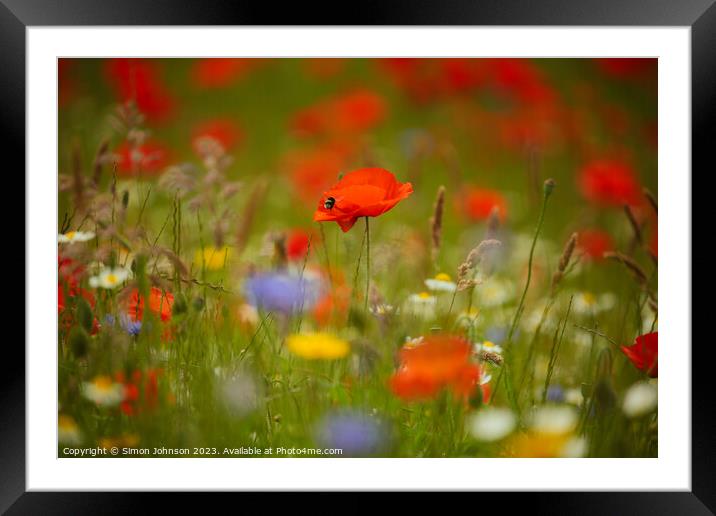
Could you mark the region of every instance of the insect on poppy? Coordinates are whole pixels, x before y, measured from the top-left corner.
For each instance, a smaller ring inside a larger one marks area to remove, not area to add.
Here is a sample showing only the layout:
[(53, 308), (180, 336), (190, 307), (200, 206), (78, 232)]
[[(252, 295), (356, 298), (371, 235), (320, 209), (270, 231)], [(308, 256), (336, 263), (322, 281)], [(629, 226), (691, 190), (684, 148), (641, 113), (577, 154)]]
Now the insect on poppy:
[(413, 191), (411, 183), (400, 183), (391, 172), (381, 168), (363, 168), (345, 174), (341, 180), (324, 193), (314, 214), (314, 220), (319, 222), (334, 221), (338, 223), (342, 230), (346, 232), (354, 225), (358, 218), (365, 217), (376, 217), (390, 210), (400, 201), (408, 197)]

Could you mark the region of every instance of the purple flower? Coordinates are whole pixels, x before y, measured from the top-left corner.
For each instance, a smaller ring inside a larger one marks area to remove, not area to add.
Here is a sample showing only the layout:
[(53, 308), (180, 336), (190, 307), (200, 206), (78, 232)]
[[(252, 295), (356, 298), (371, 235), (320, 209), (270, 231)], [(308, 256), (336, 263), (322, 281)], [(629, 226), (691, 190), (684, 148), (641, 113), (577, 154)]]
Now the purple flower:
[(266, 311), (290, 314), (300, 311), (311, 309), (320, 298), (321, 290), (320, 281), (286, 273), (264, 273), (249, 278), (245, 281), (244, 289), (248, 302), (258, 308)]
[(565, 395), (564, 391), (562, 387), (558, 385), (550, 385), (547, 390), (547, 394), (546, 399), (549, 401), (554, 402), (561, 403), (565, 401)]
[(130, 335), (135, 336), (139, 334), (142, 326), (142, 322), (138, 320), (136, 321), (134, 320), (126, 314), (120, 314), (120, 324), (123, 329)]
[(342, 449), (342, 456), (369, 456), (379, 454), (385, 447), (387, 435), (385, 425), (374, 418), (360, 413), (346, 411), (327, 415), (318, 425), (317, 441), (319, 445), (325, 448)]

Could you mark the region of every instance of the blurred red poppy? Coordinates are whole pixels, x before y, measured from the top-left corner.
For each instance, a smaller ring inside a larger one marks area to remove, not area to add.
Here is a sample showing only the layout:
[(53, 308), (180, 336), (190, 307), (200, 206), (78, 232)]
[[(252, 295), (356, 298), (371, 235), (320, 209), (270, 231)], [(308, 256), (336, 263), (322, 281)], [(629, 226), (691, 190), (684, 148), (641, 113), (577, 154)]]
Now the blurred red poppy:
[(577, 247), (582, 251), (587, 258), (598, 261), (603, 260), (604, 253), (614, 249), (613, 241), (609, 233), (599, 229), (585, 229), (578, 233)]
[(296, 192), (306, 201), (312, 204), (318, 196), (335, 181), (341, 171), (346, 169), (350, 162), (354, 149), (352, 144), (344, 144), (340, 142), (330, 142), (313, 149), (292, 151), (283, 158), (283, 166), (287, 169)]
[(346, 59), (342, 58), (310, 58), (302, 60), (303, 69), (310, 75), (322, 79), (336, 76), (341, 73), (345, 66)]
[(237, 146), (241, 144), (244, 138), (244, 134), (240, 127), (231, 119), (227, 118), (216, 118), (218, 119), (207, 120), (196, 125), (193, 131), (192, 142), (194, 149), (198, 152), (197, 147), (200, 143), (202, 139), (210, 138), (218, 142), (226, 152), (232, 150)]
[(382, 168), (363, 168), (348, 173), (337, 183), (324, 193), (314, 214), (314, 220), (319, 222), (332, 221), (337, 222), (343, 231), (347, 232), (360, 217), (376, 217), (390, 210), (400, 201), (408, 197), (413, 191), (411, 183), (399, 183), (393, 174)]
[(432, 59), (410, 58), (385, 58), (378, 61), (381, 68), (387, 72), (395, 83), (412, 101), (420, 103), (432, 101), (437, 99), (472, 91), (477, 88), (485, 85), (490, 75), (487, 63), (483, 60), (460, 58)]
[(297, 112), (290, 121), (291, 128), (300, 136), (331, 136), (361, 133), (371, 129), (383, 121), (386, 115), (386, 104), (383, 98), (378, 94), (369, 90), (356, 90), (337, 97), (327, 99)]
[(312, 237), (311, 232), (298, 228), (290, 231), (288, 234), (286, 241), (286, 250), (287, 258), (291, 261), (295, 261), (304, 260), (309, 250), (309, 241), (312, 246), (316, 245), (316, 239)]
[(148, 141), (134, 149), (126, 142), (123, 143), (114, 151), (117, 158), (117, 172), (120, 177), (155, 176), (160, 174), (169, 162), (170, 156), (170, 152), (168, 148), (159, 142), (153, 141)]
[(65, 282), (67, 287), (67, 293), (69, 297), (74, 297), (80, 295), (89, 303), (91, 307), (95, 307), (95, 298), (93, 293), (88, 290), (80, 288), (79, 282), (85, 269), (83, 265), (69, 258), (58, 256), (58, 271), (59, 275), (58, 290), (58, 308), (60, 312), (65, 308), (65, 296), (63, 282)]
[(606, 159), (599, 159), (586, 164), (579, 172), (579, 185), (584, 198), (598, 205), (620, 207), (624, 205), (638, 205), (641, 201), (641, 189), (634, 170), (630, 165), (623, 161)]
[(492, 76), (498, 89), (508, 93), (521, 102), (529, 104), (550, 104), (556, 99), (556, 92), (545, 80), (539, 70), (530, 60), (514, 58), (490, 60)]
[(640, 77), (656, 72), (658, 62), (656, 58), (599, 58), (594, 60), (595, 64), (605, 73), (617, 78), (629, 78)]
[(59, 107), (63, 107), (69, 104), (74, 97), (76, 92), (77, 84), (73, 74), (75, 67), (74, 60), (65, 58), (58, 58), (58, 103)]
[(197, 87), (209, 89), (228, 87), (239, 81), (262, 64), (265, 60), (253, 58), (207, 58), (195, 60), (191, 71), (192, 80)]
[[(67, 307), (67, 302), (66, 295), (70, 298), (80, 296), (88, 302), (90, 307), (94, 309), (96, 302), (93, 292), (82, 288), (78, 285), (85, 269), (83, 265), (69, 258), (58, 256), (58, 314), (62, 314)], [(61, 316), (62, 319), (61, 324), (67, 331), (74, 323), (75, 319), (74, 315), (68, 311)], [(96, 317), (94, 317), (90, 333), (93, 335), (99, 331), (99, 323)]]
[(138, 109), (150, 120), (156, 122), (164, 122), (174, 113), (175, 101), (162, 79), (156, 62), (151, 60), (122, 58), (107, 60), (106, 67), (107, 75), (121, 102), (134, 101)]
[(501, 193), (496, 190), (472, 187), (468, 187), (466, 192), (460, 197), (462, 210), (469, 219), (481, 221), (488, 219), (494, 207), (497, 208), (499, 217), (501, 221), (505, 220), (507, 213), (507, 202)]
[[(170, 320), (172, 313), (172, 308), (174, 300), (174, 295), (157, 287), (151, 287), (149, 297), (149, 308), (155, 315), (159, 316), (162, 322), (166, 322)], [(130, 295), (127, 307), (127, 314), (134, 320), (141, 320), (143, 316), (144, 304), (144, 298), (140, 296), (137, 289), (133, 289)]]
[(158, 379), (163, 373), (163, 369), (150, 369), (145, 372), (138, 370), (133, 371), (130, 379), (126, 378), (125, 374), (121, 371), (115, 374), (115, 380), (124, 385), (125, 397), (120, 406), (121, 411), (130, 417), (136, 415), (147, 409), (151, 410), (155, 408), (158, 402), (158, 396), (159, 390), (158, 383)]
[(471, 344), (461, 337), (432, 335), (426, 338), (418, 345), (401, 349), (399, 370), (390, 378), (391, 390), (399, 397), (408, 401), (429, 399), (434, 397), (444, 388), (450, 389), (454, 394), (465, 399), (469, 397), (479, 385), (480, 371), (478, 366), (470, 361), (471, 351)]
[(621, 346), (621, 350), (634, 365), (638, 369), (647, 373), (650, 377), (655, 378), (658, 376), (658, 332), (654, 332), (638, 336), (632, 346)]

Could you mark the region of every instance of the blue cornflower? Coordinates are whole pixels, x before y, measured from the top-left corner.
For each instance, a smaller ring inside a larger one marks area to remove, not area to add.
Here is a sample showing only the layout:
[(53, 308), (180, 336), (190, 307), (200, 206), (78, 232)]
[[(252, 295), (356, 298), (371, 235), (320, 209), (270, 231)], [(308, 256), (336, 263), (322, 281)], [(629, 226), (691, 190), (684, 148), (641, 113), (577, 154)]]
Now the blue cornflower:
[(265, 273), (248, 278), (244, 284), (244, 290), (249, 303), (262, 310), (287, 314), (291, 314), (298, 311), (311, 309), (319, 299), (321, 292), (320, 281), (287, 273)]
[(384, 424), (371, 417), (360, 413), (346, 411), (327, 415), (319, 422), (317, 440), (319, 445), (326, 448), (341, 449), (343, 456), (368, 456), (378, 454), (383, 450), (386, 443), (387, 433)]
[(126, 314), (120, 314), (120, 324), (123, 329), (130, 335), (135, 336), (139, 334), (141, 330), (142, 324), (141, 320), (134, 320)]

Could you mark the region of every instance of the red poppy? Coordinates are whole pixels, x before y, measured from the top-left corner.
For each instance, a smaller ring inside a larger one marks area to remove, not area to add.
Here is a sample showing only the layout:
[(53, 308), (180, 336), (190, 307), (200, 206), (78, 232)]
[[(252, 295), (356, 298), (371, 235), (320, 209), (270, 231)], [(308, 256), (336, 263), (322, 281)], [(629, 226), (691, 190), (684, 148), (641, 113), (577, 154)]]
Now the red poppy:
[(153, 141), (149, 141), (132, 150), (129, 144), (125, 142), (118, 147), (115, 151), (117, 158), (117, 169), (119, 177), (155, 176), (162, 172), (169, 161), (169, 151), (163, 144)]
[(577, 244), (578, 248), (590, 259), (598, 261), (603, 259), (604, 253), (614, 249), (613, 241), (609, 233), (598, 229), (587, 229), (579, 232)]
[(582, 168), (579, 174), (579, 183), (583, 196), (588, 200), (598, 205), (609, 206), (638, 205), (641, 200), (640, 186), (633, 168), (625, 162), (617, 160), (601, 159), (590, 162)]
[(444, 388), (449, 389), (459, 397), (468, 398), (479, 385), (480, 368), (470, 361), (471, 345), (461, 337), (433, 335), (425, 338), (421, 343), (413, 347), (403, 348), (400, 352), (400, 365), (397, 372), (390, 379), (391, 390), (399, 397), (409, 401), (433, 398)]
[(193, 132), (192, 143), (196, 152), (200, 153), (197, 147), (201, 140), (206, 138), (210, 138), (218, 142), (222, 146), (225, 151), (229, 151), (242, 142), (244, 138), (243, 132), (233, 120), (226, 118), (220, 118), (203, 122), (197, 125)]
[(462, 197), (462, 208), (464, 212), (470, 219), (480, 221), (488, 219), (493, 209), (497, 208), (500, 220), (504, 222), (507, 212), (507, 202), (501, 193), (495, 190), (470, 187)]
[(621, 350), (634, 365), (638, 369), (647, 373), (650, 377), (655, 378), (658, 376), (658, 332), (654, 332), (638, 336), (632, 346), (622, 346)]
[(314, 214), (314, 220), (319, 222), (332, 221), (337, 222), (343, 231), (347, 232), (360, 217), (376, 217), (392, 209), (399, 201), (408, 197), (413, 191), (411, 183), (399, 183), (393, 174), (382, 168), (363, 168), (348, 173), (337, 183), (324, 193)]
[[(159, 316), (162, 321), (166, 322), (171, 319), (174, 296), (170, 293), (163, 290), (157, 287), (151, 287), (149, 298), (149, 308), (155, 315)], [(141, 320), (143, 315), (144, 305), (144, 298), (141, 297), (137, 289), (133, 289), (130, 296), (127, 308), (127, 314), (134, 320)]]
[(138, 109), (150, 120), (160, 122), (167, 120), (173, 114), (175, 102), (161, 78), (157, 67), (156, 62), (144, 59), (111, 59), (107, 61), (107, 72), (110, 81), (121, 101), (134, 101)]
[(264, 60), (252, 58), (206, 58), (195, 61), (191, 71), (192, 79), (195, 85), (201, 88), (213, 89), (226, 87), (236, 83), (259, 66)]

